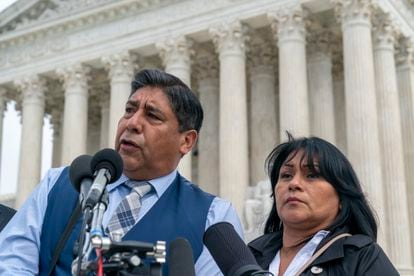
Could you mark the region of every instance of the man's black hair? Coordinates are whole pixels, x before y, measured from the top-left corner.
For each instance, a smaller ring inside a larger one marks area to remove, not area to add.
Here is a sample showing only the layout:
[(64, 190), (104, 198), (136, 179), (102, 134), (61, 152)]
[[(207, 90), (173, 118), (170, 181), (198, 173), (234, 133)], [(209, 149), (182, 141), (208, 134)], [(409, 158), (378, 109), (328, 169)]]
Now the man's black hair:
[(156, 69), (145, 69), (138, 72), (135, 76), (131, 84), (131, 92), (130, 96), (139, 89), (145, 87), (154, 87), (159, 88), (167, 95), (172, 109), (177, 118), (179, 126), (179, 131), (181, 132), (193, 129), (199, 132), (202, 125), (203, 117), (203, 109), (198, 99), (192, 90), (183, 82), (178, 78), (166, 72)]

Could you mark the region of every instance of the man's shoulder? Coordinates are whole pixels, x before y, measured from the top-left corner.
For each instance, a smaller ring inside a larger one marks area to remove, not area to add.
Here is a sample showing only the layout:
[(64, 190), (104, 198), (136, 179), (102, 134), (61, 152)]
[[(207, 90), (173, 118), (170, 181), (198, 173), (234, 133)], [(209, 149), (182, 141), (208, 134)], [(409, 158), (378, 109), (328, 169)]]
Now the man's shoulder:
[(66, 166), (61, 166), (63, 167), (57, 167), (48, 169), (48, 170), (46, 173), (45, 178), (47, 178), (48, 182), (53, 182), (53, 183), (57, 181), (57, 180), (65, 170), (67, 168), (66, 172), (70, 171), (67, 169), (70, 167)]
[(184, 185), (194, 191), (198, 193), (200, 193), (208, 197), (218, 198), (218, 197), (210, 193), (205, 191), (200, 187), (196, 184), (192, 182), (181, 175), (179, 173), (177, 176), (180, 182)]
[(46, 173), (42, 182), (43, 184), (47, 185), (48, 194), (55, 186), (58, 181), (63, 176), (65, 181), (64, 185), (70, 185), (69, 180), (69, 167), (65, 166), (67, 167), (64, 167), (50, 168)]

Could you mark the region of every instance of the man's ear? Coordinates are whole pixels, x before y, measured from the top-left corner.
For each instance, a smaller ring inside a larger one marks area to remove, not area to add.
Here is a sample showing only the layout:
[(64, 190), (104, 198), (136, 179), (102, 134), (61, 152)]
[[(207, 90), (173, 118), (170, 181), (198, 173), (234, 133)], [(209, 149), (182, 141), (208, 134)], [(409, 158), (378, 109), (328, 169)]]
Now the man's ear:
[(181, 137), (180, 152), (183, 156), (184, 155), (191, 151), (197, 140), (198, 136), (198, 134), (196, 130), (190, 130), (183, 132)]

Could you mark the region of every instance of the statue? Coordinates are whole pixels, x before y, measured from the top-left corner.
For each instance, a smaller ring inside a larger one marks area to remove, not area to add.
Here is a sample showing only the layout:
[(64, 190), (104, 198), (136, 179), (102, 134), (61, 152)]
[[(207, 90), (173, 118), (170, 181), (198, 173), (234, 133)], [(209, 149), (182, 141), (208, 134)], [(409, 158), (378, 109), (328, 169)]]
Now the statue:
[(259, 181), (255, 186), (248, 187), (248, 196), (245, 202), (245, 209), (244, 213), (245, 217), (245, 237), (247, 242), (251, 241), (258, 236), (263, 234), (263, 231), (266, 218), (270, 212), (272, 207), (272, 194), (271, 185), (269, 180)]

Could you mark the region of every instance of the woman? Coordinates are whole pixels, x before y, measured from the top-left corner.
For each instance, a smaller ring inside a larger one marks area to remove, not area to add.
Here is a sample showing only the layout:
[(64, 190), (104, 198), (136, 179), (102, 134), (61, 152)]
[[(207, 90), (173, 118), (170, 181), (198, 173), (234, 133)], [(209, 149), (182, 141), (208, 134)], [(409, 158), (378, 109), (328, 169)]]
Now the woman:
[(373, 213), (362, 191), (361, 186), (351, 165), (345, 156), (333, 145), (326, 141), (316, 137), (295, 139), (289, 134), (289, 141), (278, 146), (271, 152), (266, 161), (268, 172), (272, 186), (274, 204), (265, 226), (265, 234), (248, 244), (259, 265), (276, 275), (381, 275), (399, 275), (394, 267), (376, 242), (377, 234), (377, 225)]

